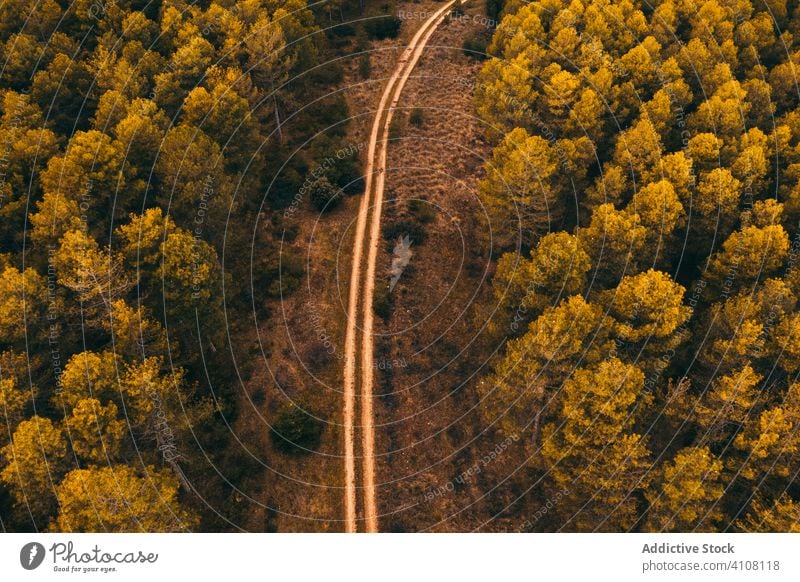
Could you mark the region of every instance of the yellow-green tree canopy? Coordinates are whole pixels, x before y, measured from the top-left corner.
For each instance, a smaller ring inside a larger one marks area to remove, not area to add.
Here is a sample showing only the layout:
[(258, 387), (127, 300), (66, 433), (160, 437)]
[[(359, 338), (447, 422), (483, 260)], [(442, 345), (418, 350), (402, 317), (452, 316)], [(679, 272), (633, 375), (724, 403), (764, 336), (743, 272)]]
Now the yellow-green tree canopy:
[(117, 418), (117, 407), (112, 401), (103, 406), (96, 398), (87, 398), (81, 400), (73, 407), (71, 416), (66, 418), (66, 426), (71, 447), (76, 455), (87, 462), (96, 463), (100, 465), (105, 464), (118, 457), (122, 440), (127, 430), (125, 422)]
[(0, 451), (3, 461), (0, 479), (11, 493), (17, 505), (28, 511), (37, 518), (45, 517), (54, 505), (54, 488), (67, 468), (67, 443), (62, 429), (50, 420), (36, 415), (19, 424), (13, 435), (11, 442)]
[[(500, 305), (488, 327), (494, 333), (516, 325), (490, 373), (479, 383), (483, 413), (504, 431), (529, 432), (535, 445), (541, 444), (546, 468), (539, 504), (577, 478), (577, 460), (568, 472), (557, 460), (589, 452), (579, 433), (570, 433), (566, 405), (577, 382), (589, 402), (594, 389), (587, 378), (603, 359), (639, 369), (654, 407), (599, 457), (632, 450), (630, 473), (644, 473), (648, 457), (636, 448), (645, 430), (659, 454), (648, 473), (654, 483), (625, 481), (642, 507), (620, 493), (592, 459), (584, 459), (585, 472), (598, 483), (597, 489), (569, 487), (571, 496), (547, 525), (566, 529), (629, 528), (679, 531), (733, 526), (760, 531), (794, 527), (779, 511), (796, 514), (796, 375), (800, 370), (800, 271), (797, 267), (800, 197), (800, 97), (797, 91), (798, 40), (797, 9), (786, 2), (643, 2), (624, 0), (553, 2), (506, 2), (474, 92), (475, 108), (493, 150), (480, 193), (500, 225), (512, 223), (511, 196), (501, 197), (504, 185), (522, 180), (543, 204), (551, 191), (565, 210), (562, 222), (544, 224), (538, 211), (514, 226), (513, 234), (524, 233), (519, 249), (507, 238), (492, 281), (493, 301)], [(569, 314), (576, 321), (538, 343), (531, 334), (579, 303), (564, 293), (579, 294), (585, 308)], [(554, 271), (543, 270), (537, 245), (548, 240), (566, 250)], [(537, 173), (512, 172), (534, 145)], [(609, 488), (620, 506), (597, 504)], [(581, 316), (594, 335), (574, 334)], [(577, 273), (566, 267), (565, 258), (576, 258)], [(556, 188), (545, 189), (539, 176), (546, 176)]]
[(26, 338), (38, 335), (41, 331), (40, 326), (44, 324), (50, 304), (46, 280), (30, 267), (23, 272), (12, 266), (8, 266), (0, 274), (0, 336), (7, 345), (24, 347)]
[(155, 532), (183, 532), (192, 531), (200, 524), (196, 514), (182, 505), (178, 498), (179, 480), (167, 470), (159, 470), (151, 466), (145, 467), (141, 474), (133, 468), (125, 465), (109, 466), (74, 470), (67, 474), (56, 490), (59, 504), (59, 512), (50, 529), (57, 532), (101, 532), (124, 533)]
[(563, 216), (565, 192), (560, 188), (557, 154), (546, 140), (540, 137), (528, 135), (524, 129), (518, 128), (507, 135), (503, 141), (494, 151), (491, 163), (487, 165), (487, 175), (479, 187), (480, 195), (490, 217), (492, 231), (498, 233), (492, 239), (502, 248), (513, 247), (519, 239), (524, 247), (530, 246), (538, 235), (545, 233), (559, 224)]
[(647, 495), (650, 505), (647, 515), (647, 530), (660, 532), (669, 531), (717, 531), (717, 522), (722, 516), (719, 501), (723, 493), (721, 482), (723, 463), (714, 457), (707, 447), (694, 447), (680, 450), (673, 460), (665, 464), (654, 480), (652, 488)]
[(738, 523), (740, 530), (747, 532), (753, 532), (772, 533), (776, 532), (791, 533), (800, 533), (800, 505), (787, 494), (785, 493), (772, 503), (760, 495), (752, 501), (748, 515)]
[(543, 430), (541, 452), (548, 473), (558, 488), (569, 491), (567, 498), (559, 507), (559, 513), (570, 519), (574, 528), (580, 531), (613, 531), (630, 529), (636, 522), (640, 512), (635, 492), (646, 487), (648, 479), (649, 453), (644, 438), (632, 430), (636, 418), (652, 398), (643, 391), (644, 375), (636, 366), (625, 364), (616, 358), (602, 362), (594, 369), (580, 369), (563, 385), (561, 410)]

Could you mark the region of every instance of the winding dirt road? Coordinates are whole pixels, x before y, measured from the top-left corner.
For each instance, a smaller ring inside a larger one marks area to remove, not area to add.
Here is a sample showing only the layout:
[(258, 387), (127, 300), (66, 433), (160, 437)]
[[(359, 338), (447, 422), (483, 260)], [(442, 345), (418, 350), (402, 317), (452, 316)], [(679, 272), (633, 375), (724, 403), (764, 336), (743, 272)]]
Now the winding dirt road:
[[(360, 387), (361, 423), (361, 446), (363, 507), (363, 527), (366, 532), (378, 532), (378, 519), (375, 486), (374, 422), (373, 413), (374, 354), (373, 329), (373, 305), (376, 263), (380, 240), (380, 224), (384, 191), (389, 129), (393, 114), (403, 89), (431, 36), (457, 0), (452, 0), (440, 8), (422, 24), (404, 51), (382, 95), (371, 131), (365, 168), (366, 188), (359, 207), (353, 247), (345, 343), (344, 378), (344, 409), (345, 531), (358, 532), (356, 460), (355, 448), (356, 440), (356, 349), (359, 334), (361, 338), (361, 378)], [(367, 240), (366, 226), (369, 221), (370, 227)], [(363, 264), (366, 249), (366, 265)]]

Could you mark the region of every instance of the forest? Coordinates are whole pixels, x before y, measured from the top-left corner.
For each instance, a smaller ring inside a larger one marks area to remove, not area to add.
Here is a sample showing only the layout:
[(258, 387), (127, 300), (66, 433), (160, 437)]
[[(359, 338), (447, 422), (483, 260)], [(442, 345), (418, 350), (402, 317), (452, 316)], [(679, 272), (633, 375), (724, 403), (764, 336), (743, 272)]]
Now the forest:
[[(333, 10), (343, 20), (342, 2), (312, 9), (302, 0), (254, 0), (209, 2), (88, 0), (78, 2), (14, 0), (0, 4), (0, 152), (0, 412), (0, 528), (4, 531), (225, 531), (236, 528), (244, 508), (236, 503), (235, 492), (255, 462), (241, 452), (231, 454), (229, 425), (237, 418), (236, 369), (230, 357), (231, 323), (269, 309), (266, 302), (296, 289), (301, 271), (291, 251), (276, 249), (297, 230), (290, 214), (285, 213), (314, 159), (340, 148), (349, 111), (341, 95), (329, 90), (341, 81), (342, 71), (332, 59), (344, 44), (361, 46), (368, 41), (364, 31), (330, 29)], [(333, 197), (360, 191), (358, 151), (348, 151), (316, 177), (313, 191)], [(260, 250), (253, 262), (230, 258), (249, 257), (252, 245)], [(287, 412), (285, 432), (295, 426)], [(322, 134), (307, 148), (308, 136)]]
[(542, 486), (555, 509), (533, 527), (545, 531), (798, 531), (800, 450), (800, 333), (798, 253), (800, 246), (800, 117), (797, 77), (800, 13), (796, 2), (732, 0), (682, 1), (593, 0), (510, 2), (491, 40), (476, 90), (475, 105), (494, 148), (478, 191), (492, 222), (492, 249), (499, 262), (491, 285), (499, 314), (490, 322), (497, 337), (511, 336), (480, 387), (484, 422), (527, 440), (531, 465), (538, 477), (525, 486)]
[[(794, 0), (471, 0), (444, 19), (442, 39), (470, 30), (458, 47), (433, 37), (438, 54), (478, 74), (449, 88), (465, 95), (481, 136), (455, 146), (490, 152), (478, 169), (453, 181), (475, 184), (476, 208), (435, 209), (434, 193), (405, 201), (389, 167), (386, 205), (377, 278), (392, 273), (391, 287), (376, 286), (378, 478), (382, 527), (392, 531), (435, 529), (556, 532), (800, 532), (800, 87), (800, 4)], [(360, 196), (365, 193), (365, 125), (374, 113), (391, 56), (442, 1), (378, 2), (277, 0), (7, 0), (0, 7), (0, 532), (341, 531), (341, 393), (324, 385), (341, 383), (342, 276)], [(441, 234), (460, 222), (468, 234), (464, 282), (476, 285), (452, 338), (436, 337), (422, 361), (408, 348), (432, 331), (385, 334), (437, 300), (434, 254), (450, 259)], [(424, 98), (386, 127), (391, 153), (437, 127), (436, 94)], [(403, 453), (421, 443), (436, 460), (427, 474)], [(441, 376), (418, 394), (404, 390), (408, 377)], [(488, 468), (477, 436), (500, 444)], [(428, 401), (444, 428), (414, 416)]]

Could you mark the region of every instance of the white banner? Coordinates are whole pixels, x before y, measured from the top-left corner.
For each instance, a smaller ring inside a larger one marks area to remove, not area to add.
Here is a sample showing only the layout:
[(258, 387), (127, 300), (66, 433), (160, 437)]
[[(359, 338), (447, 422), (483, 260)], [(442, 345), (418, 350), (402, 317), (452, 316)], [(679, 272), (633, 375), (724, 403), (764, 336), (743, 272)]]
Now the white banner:
[(514, 580), (680, 580), (757, 581), (800, 580), (800, 536), (787, 534), (441, 534), (383, 534), (373, 535), (317, 534), (152, 534), (5, 534), (0, 537), (0, 569), (3, 581), (66, 580), (152, 581), (197, 579), (202, 580), (297, 580), (405, 582), (439, 580), (457, 581)]

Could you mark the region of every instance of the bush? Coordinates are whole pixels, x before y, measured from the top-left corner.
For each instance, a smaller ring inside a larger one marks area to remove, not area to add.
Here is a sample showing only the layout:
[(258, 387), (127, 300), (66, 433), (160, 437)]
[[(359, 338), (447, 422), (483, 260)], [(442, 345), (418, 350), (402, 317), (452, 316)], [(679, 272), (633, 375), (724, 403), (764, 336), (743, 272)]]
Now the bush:
[(321, 212), (329, 212), (338, 206), (341, 200), (340, 195), (341, 191), (338, 187), (331, 184), (326, 176), (322, 176), (309, 185), (309, 189), (310, 199), (314, 207)]
[(355, 27), (348, 23), (342, 23), (328, 28), (328, 36), (347, 37), (356, 36), (356, 31)]
[(487, 34), (481, 31), (478, 31), (465, 40), (462, 46), (462, 51), (467, 56), (479, 60), (485, 60), (487, 57), (487, 48), (490, 40)]
[(382, 40), (388, 38), (397, 38), (402, 22), (400, 18), (392, 14), (384, 14), (382, 15), (373, 16), (364, 22), (364, 29), (370, 39)]
[(252, 455), (244, 453), (235, 453), (222, 456), (223, 460), (224, 474), (230, 482), (241, 486), (245, 480), (259, 474), (264, 471), (263, 465)]
[(272, 214), (270, 219), (271, 225), (271, 233), (273, 238), (277, 240), (281, 240), (286, 243), (293, 243), (299, 233), (300, 226), (297, 221), (285, 217), (283, 213), (276, 212)]
[(389, 140), (396, 140), (402, 137), (404, 125), (404, 116), (402, 111), (396, 110), (394, 113), (389, 129)]
[(287, 297), (299, 287), (305, 273), (304, 269), (305, 265), (302, 255), (285, 247), (281, 250), (272, 249), (256, 262), (254, 266), (254, 272), (261, 274), (253, 279), (257, 289), (265, 289), (266, 295), (271, 298)]
[(333, 36), (329, 35), (327, 41), (329, 48), (335, 51), (349, 51), (352, 44), (352, 39), (348, 37), (342, 36)]
[(385, 321), (390, 317), (392, 307), (391, 296), (387, 286), (383, 284), (377, 284), (374, 290), (373, 303), (373, 312)]
[(434, 221), (436, 216), (436, 211), (434, 207), (425, 200), (419, 199), (413, 199), (409, 201), (409, 210), (417, 221), (418, 221), (422, 224), (428, 224)]
[(354, 43), (353, 52), (356, 53), (361, 53), (365, 51), (371, 50), (371, 44), (369, 39), (367, 35), (363, 29), (360, 29), (357, 33)]
[(326, 370), (330, 364), (334, 361), (335, 357), (331, 348), (326, 346), (323, 339), (316, 337), (307, 348), (304, 355), (303, 364), (316, 374), (318, 374)]
[(369, 52), (365, 52), (360, 55), (359, 59), (358, 70), (359, 75), (362, 79), (366, 79), (370, 76), (371, 72), (371, 64)]
[(487, 0), (486, 5), (486, 13), (489, 18), (495, 22), (499, 21), (501, 13), (504, 7), (505, 1), (503, 0)]
[(408, 217), (398, 219), (385, 226), (383, 230), (383, 237), (393, 246), (398, 237), (403, 237), (407, 234), (414, 244), (419, 245), (424, 242), (426, 235), (423, 225), (415, 219)]
[(463, 9), (459, 6), (454, 6), (451, 10), (448, 16), (450, 20), (451, 19), (456, 19), (456, 20), (461, 18), (464, 17), (465, 13)]
[[(269, 172), (265, 174), (263, 185), (264, 189), (268, 188), (267, 199), (271, 209), (282, 209), (290, 206), (296, 194), (301, 188), (304, 181), (303, 175), (307, 172), (308, 168), (304, 161), (297, 156), (292, 156), (273, 181)], [(279, 167), (291, 153), (284, 153), (284, 158), (279, 158), (280, 152), (285, 152), (282, 148), (275, 148), (275, 152), (268, 154), (267, 164), (273, 164), (269, 167)]]
[(364, 187), (360, 156), (357, 148), (341, 139), (337, 138), (332, 139), (327, 136), (321, 136), (315, 140), (311, 154), (314, 159), (319, 161), (328, 160), (332, 162), (328, 164), (325, 174), (329, 182), (347, 194), (354, 194), (363, 192)]
[(344, 77), (344, 71), (341, 65), (336, 62), (329, 62), (313, 70), (310, 74), (310, 79), (313, 84), (318, 85), (334, 85), (340, 83)]
[(318, 448), (320, 443), (323, 429), (323, 423), (306, 412), (303, 408), (291, 403), (282, 408), (278, 413), (271, 427), (270, 435), (275, 448), (284, 453), (296, 455), (305, 454)]
[(422, 108), (417, 107), (411, 110), (409, 117), (409, 123), (417, 127), (422, 127), (424, 120), (424, 113)]
[(352, 158), (346, 158), (340, 161), (335, 167), (331, 169), (332, 178), (334, 179), (334, 184), (340, 188), (345, 193), (350, 195), (362, 193), (365, 187), (364, 178), (362, 173), (360, 161), (356, 156)]
[(266, 393), (264, 389), (260, 388), (256, 390), (251, 394), (251, 400), (254, 405), (259, 406), (263, 404), (266, 400)]
[(350, 116), (346, 98), (340, 93), (330, 95), (323, 100), (308, 106), (298, 121), (294, 125), (295, 130), (299, 136), (311, 137), (317, 135), (321, 127), (325, 129), (325, 135), (329, 138), (344, 138), (347, 134), (347, 127)]

